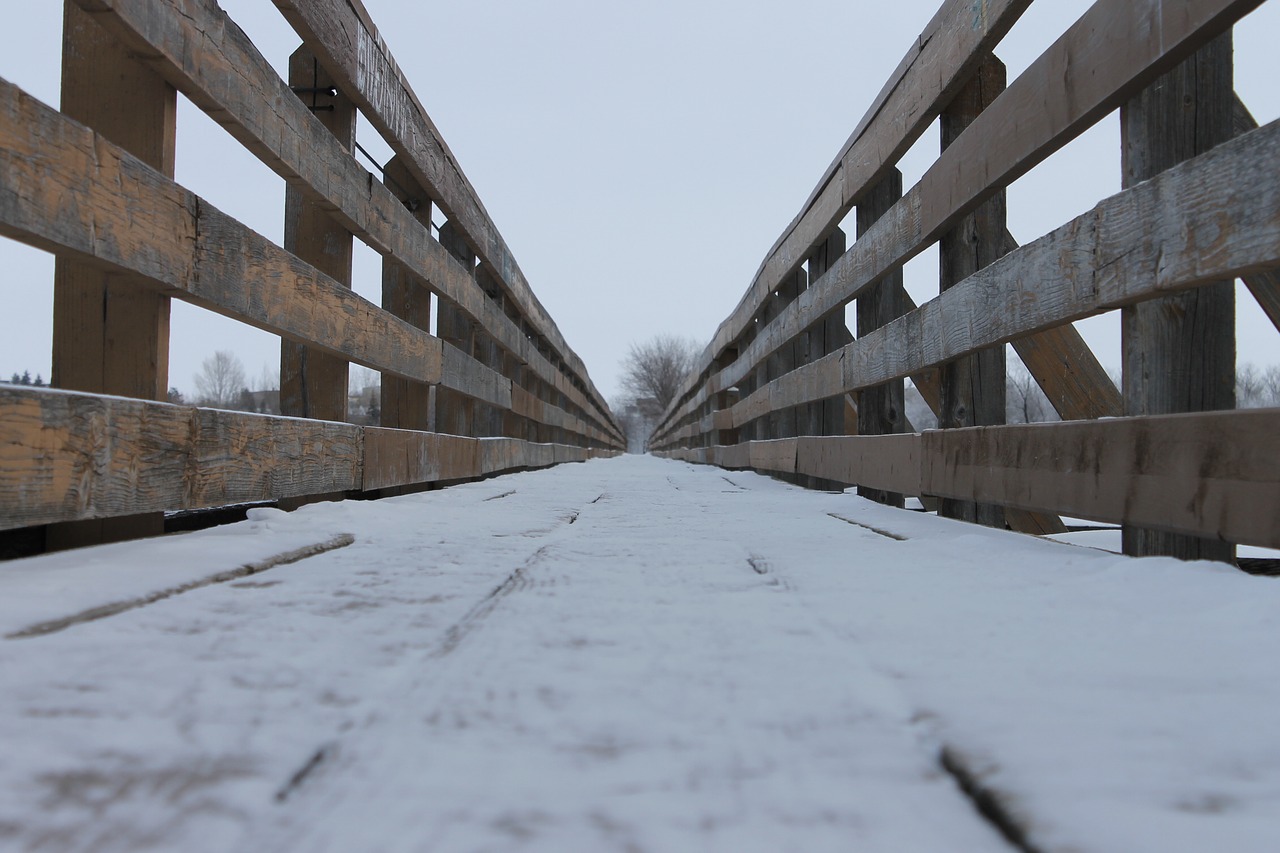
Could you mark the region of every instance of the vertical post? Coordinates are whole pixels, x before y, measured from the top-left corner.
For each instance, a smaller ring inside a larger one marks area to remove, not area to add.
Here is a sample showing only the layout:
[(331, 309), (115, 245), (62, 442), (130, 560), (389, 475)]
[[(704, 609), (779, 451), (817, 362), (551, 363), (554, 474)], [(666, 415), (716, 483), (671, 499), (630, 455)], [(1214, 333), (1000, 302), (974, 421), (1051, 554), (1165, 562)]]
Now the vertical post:
[[(878, 435), (902, 433), (906, 430), (904, 380), (900, 379), (858, 392), (857, 401), (858, 434), (863, 435)], [(857, 334), (860, 339), (906, 313), (907, 304), (902, 271), (901, 266), (877, 281), (868, 292), (857, 300)], [(861, 199), (857, 207), (857, 235), (860, 239), (903, 195), (902, 173), (895, 167)], [(905, 496), (899, 493), (859, 486), (858, 495), (898, 508), (905, 506)]]
[[(502, 373), (502, 351), (495, 339), (483, 330), (477, 328), (474, 341), (474, 357), (481, 363), (498, 373)], [(477, 418), (479, 435), (499, 436), (503, 434), (504, 426), (504, 412), (499, 408), (485, 404), (478, 404), (477, 408), (481, 414)], [(496, 313), (503, 313), (503, 296), (496, 277), (487, 266), (483, 265), (476, 269), (476, 278), (492, 307), (496, 309)]]
[[(346, 421), (349, 364), (344, 360), (300, 343), (284, 340), (281, 346), (281, 413), (285, 415), (339, 421)], [(306, 199), (299, 190), (290, 185), (286, 190), (284, 248), (345, 286), (351, 286), (353, 235), (317, 204)], [(355, 142), (356, 112), (353, 103), (340, 92), (335, 96), (336, 84), (307, 47), (302, 46), (291, 55), (289, 63), (289, 85), (347, 150), (352, 150)]]
[[(794, 273), (783, 280), (779, 286), (775, 299), (774, 317), (778, 316), (792, 303), (797, 299), (807, 284), (807, 274), (803, 268), (799, 268)], [(781, 347), (768, 359), (770, 380), (782, 377), (794, 370), (797, 365), (797, 341), (791, 341)], [(789, 407), (774, 412), (771, 417), (773, 428), (771, 437), (776, 438), (794, 437), (797, 433), (798, 413), (796, 407)]]
[[(737, 390), (723, 389), (715, 395), (712, 411), (722, 411), (730, 409), (741, 398)], [(714, 376), (737, 360), (739, 350), (735, 347), (729, 347), (721, 353), (719, 357), (714, 360), (711, 370)], [(714, 446), (725, 446), (735, 444), (739, 441), (737, 429), (713, 430), (710, 443)]]
[[(502, 354), (502, 374), (512, 381), (513, 388), (518, 387), (526, 390), (526, 367), (515, 352), (504, 350)], [(503, 415), (503, 435), (514, 438), (525, 438), (526, 427), (523, 418), (511, 410)], [(523, 332), (518, 312), (510, 301), (503, 300), (503, 311), (515, 327)]]
[[(755, 320), (756, 337), (767, 334), (768, 325), (776, 315), (777, 299), (771, 291), (764, 300)], [(769, 413), (754, 419), (752, 429), (754, 440), (765, 440), (777, 437), (770, 432), (774, 420)], [(754, 392), (764, 388), (771, 379), (770, 370), (771, 356), (760, 361), (754, 371)]]
[[(391, 255), (383, 257), (382, 290), (382, 305), (390, 313), (423, 330), (429, 330), (431, 317), (431, 295), (427, 282)], [(381, 425), (399, 429), (429, 430), (431, 425), (430, 386), (384, 372), (382, 376)], [(384, 181), (388, 187), (413, 214), (414, 218), (426, 229), (430, 228), (431, 202), (399, 157), (395, 157), (385, 166)]]
[[(51, 385), (64, 389), (162, 401), (167, 399), (170, 302), (134, 274), (110, 273), (59, 256), (55, 262)], [(177, 91), (131, 54), (72, 0), (64, 2), (61, 109), (68, 117), (85, 124), (165, 175), (174, 177)], [(163, 533), (163, 513), (150, 513), (131, 517), (50, 525), (46, 542), (49, 548), (64, 548)]]
[[(1235, 407), (1235, 327), (1234, 282), (1226, 280), (1122, 309), (1123, 389), (1126, 415), (1150, 415), (1228, 409)], [(1134, 97), (1121, 111), (1123, 186), (1129, 187), (1232, 138), (1234, 107), (1232, 37), (1228, 31)], [(1124, 526), (1123, 552), (1133, 555), (1165, 555), (1188, 559), (1209, 559), (1234, 562), (1234, 547), (1231, 543)]]
[[(844, 308), (840, 307), (809, 330), (809, 360), (814, 361), (840, 349), (854, 340), (845, 322)], [(813, 286), (845, 252), (847, 247), (847, 237), (843, 230), (836, 227), (808, 258), (809, 270), (809, 287)], [(811, 414), (815, 435), (845, 435), (843, 396), (826, 399), (812, 405)]]
[[(1005, 423), (1005, 399), (1006, 379), (1004, 347), (996, 346), (948, 363), (942, 369), (940, 427), (946, 428)], [(1005, 193), (1002, 189), (940, 239), (940, 289), (945, 290), (1005, 255), (1006, 210)], [(972, 77), (941, 115), (941, 146), (944, 151), (1005, 88), (1006, 74), (1004, 65), (992, 54), (982, 61)], [(1004, 513), (1002, 507), (965, 501), (942, 500), (939, 514), (996, 527), (1004, 527)]]
[[(436, 393), (436, 421), (438, 430), (458, 435), (470, 436), (475, 434), (475, 405), (473, 399), (452, 389), (438, 387)], [(474, 323), (458, 305), (441, 297), (438, 306), (437, 330), (440, 338), (467, 355), (473, 354), (475, 332)], [(441, 227), (439, 237), (441, 245), (461, 263), (474, 278), (476, 258), (453, 222), (447, 222)]]

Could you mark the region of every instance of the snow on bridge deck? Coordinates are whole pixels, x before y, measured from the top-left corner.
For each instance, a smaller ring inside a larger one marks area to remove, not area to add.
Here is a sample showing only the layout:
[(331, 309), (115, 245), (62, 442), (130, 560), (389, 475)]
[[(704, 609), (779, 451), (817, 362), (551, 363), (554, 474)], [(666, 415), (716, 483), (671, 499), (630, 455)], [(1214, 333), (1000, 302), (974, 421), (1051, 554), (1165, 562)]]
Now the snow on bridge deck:
[[(996, 795), (1033, 850), (1280, 850), (1280, 667), (1280, 583), (1209, 565), (1132, 559), (875, 506), (854, 496), (806, 492), (763, 477), (627, 456), (375, 502), (314, 505), (291, 514), (257, 509), (243, 525), (8, 564), (0, 569), (0, 634), (45, 625), (36, 636), (0, 640), (0, 848), (54, 850), (751, 850), (970, 851), (1010, 849), (938, 759)], [(60, 618), (111, 602), (138, 599), (315, 542), (340, 545), (350, 533), (354, 544), (245, 577), (208, 585), (60, 630)]]

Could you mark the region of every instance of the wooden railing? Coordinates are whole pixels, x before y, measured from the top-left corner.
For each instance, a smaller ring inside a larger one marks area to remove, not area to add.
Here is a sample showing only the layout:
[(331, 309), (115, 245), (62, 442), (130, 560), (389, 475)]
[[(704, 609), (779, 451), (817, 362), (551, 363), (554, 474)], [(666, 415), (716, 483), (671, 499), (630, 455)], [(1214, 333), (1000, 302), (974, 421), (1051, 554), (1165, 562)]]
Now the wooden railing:
[[(56, 253), (53, 372), (54, 391), (0, 386), (0, 530), (50, 524), (50, 545), (159, 531), (162, 511), (353, 492), (370, 493), (610, 454), (623, 447), (622, 435), (604, 400), (536, 297), (472, 187), (393, 59), (359, 0), (275, 1), (302, 40), (285, 81), (213, 0), (67, 0), (61, 113), (0, 79), (0, 234)], [(168, 311), (174, 297), (282, 336), (281, 418), (166, 404)], [(174, 182), (175, 103), (180, 91), (288, 183), (284, 247), (277, 246)], [(345, 425), (349, 362), (382, 372), (382, 427)], [(353, 236), (384, 256), (383, 306), (374, 305), (350, 290)], [(381, 176), (370, 173), (354, 158), (356, 112), (363, 114), (395, 154)], [(429, 333), (433, 294), (438, 304), (437, 335)], [(432, 236), (432, 209), (445, 221)]]
[[(694, 461), (780, 473), (807, 482), (857, 484), (864, 495), (901, 506), (904, 494), (939, 499), (943, 514), (1034, 533), (1063, 529), (1058, 514), (1125, 524), (1125, 552), (1232, 560), (1235, 542), (1280, 547), (1280, 410), (1234, 410), (1234, 282), (1241, 276), (1273, 321), (1280, 317), (1280, 122), (1259, 129), (1232, 89), (1231, 27), (1262, 0), (1099, 0), (1009, 87), (994, 50), (1031, 0), (949, 0), (943, 4), (764, 262), (740, 303), (719, 328), (650, 440), (657, 452)], [(1006, 229), (1005, 187), (1116, 109), (1122, 114), (1124, 190), (1030, 245), (1018, 247)], [(1004, 427), (1005, 343), (1011, 344), (1065, 422)], [(1076, 320), (1116, 309), (1123, 314), (1123, 394), (1071, 325)], [(901, 266), (936, 242), (940, 253), (940, 295), (917, 308), (902, 287)], [(935, 120), (941, 123), (942, 154), (905, 195), (896, 163)], [(909, 377), (938, 416), (941, 430), (917, 433), (904, 415), (903, 379)], [(849, 247), (839, 224), (855, 210), (857, 235)], [(845, 326), (845, 307), (856, 300), (857, 338)]]

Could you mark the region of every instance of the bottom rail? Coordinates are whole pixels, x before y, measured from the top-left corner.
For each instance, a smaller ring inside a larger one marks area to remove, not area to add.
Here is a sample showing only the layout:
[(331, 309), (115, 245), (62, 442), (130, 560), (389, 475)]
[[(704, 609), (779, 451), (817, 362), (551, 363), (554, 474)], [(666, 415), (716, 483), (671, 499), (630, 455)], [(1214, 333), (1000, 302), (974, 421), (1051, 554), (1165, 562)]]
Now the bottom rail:
[(201, 408), (55, 390), (0, 387), (0, 531), (60, 522), (119, 517), (151, 512), (185, 510), (477, 478), (493, 474), (612, 455), (614, 451), (502, 438), (474, 438)]
[(1265, 547), (1280, 548), (1280, 454), (1275, 454), (1274, 437), (1280, 434), (1280, 408), (945, 430), (886, 436), (804, 437), (663, 452), (656, 455), (731, 468), (804, 475), (908, 494), (978, 501), (1099, 521), (1133, 525)]

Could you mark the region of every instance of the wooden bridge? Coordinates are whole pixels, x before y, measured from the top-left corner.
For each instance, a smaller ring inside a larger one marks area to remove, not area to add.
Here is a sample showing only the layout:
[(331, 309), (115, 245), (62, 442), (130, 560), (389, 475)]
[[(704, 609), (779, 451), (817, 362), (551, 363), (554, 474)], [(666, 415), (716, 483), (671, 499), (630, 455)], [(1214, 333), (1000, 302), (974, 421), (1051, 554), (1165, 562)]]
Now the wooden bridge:
[[(1235, 408), (1234, 280), (1280, 325), (1280, 125), (1258, 126), (1232, 87), (1231, 27), (1263, 0), (1099, 0), (1013, 82), (994, 52), (1032, 0), (945, 0), (709, 343), (649, 440), (656, 457), (618, 457), (627, 437), (538, 298), (359, 0), (274, 1), (302, 41), (284, 80), (214, 0), (66, 0), (61, 110), (0, 79), (0, 234), (56, 254), (52, 389), (0, 385), (0, 540), (18, 559), (0, 567), (1, 848), (76, 850), (193, 849), (1274, 850), (1280, 839), (1280, 742), (1269, 719), (1279, 695), (1275, 582), (1206, 562), (1144, 561), (1064, 543), (1079, 518), (1118, 529), (1125, 554), (1237, 562), (1237, 548), (1280, 549), (1280, 410)], [(166, 403), (170, 300), (176, 298), (282, 337), (280, 417)], [(180, 92), (289, 183), (280, 247), (174, 182), (175, 101)], [(1120, 111), (1124, 190), (1038, 240), (1019, 247), (1007, 230), (1006, 187), (1095, 123)], [(1062, 421), (1005, 425), (1005, 344), (1012, 344)], [(1122, 313), (1124, 365), (1118, 389), (1071, 323), (1109, 310)], [(349, 363), (382, 373), (381, 425), (345, 423)], [(939, 295), (916, 307), (903, 288), (901, 266), (935, 243), (940, 249)], [(351, 290), (354, 239), (384, 256), (381, 307)], [(915, 187), (904, 187), (897, 162), (938, 121), (943, 150)], [(375, 175), (356, 159), (359, 112), (395, 154)], [(908, 377), (937, 415), (940, 429), (917, 431), (904, 412)], [(194, 523), (200, 532), (144, 539)]]

